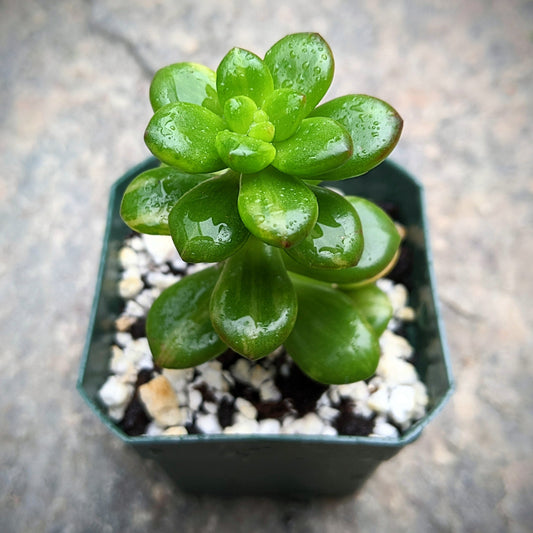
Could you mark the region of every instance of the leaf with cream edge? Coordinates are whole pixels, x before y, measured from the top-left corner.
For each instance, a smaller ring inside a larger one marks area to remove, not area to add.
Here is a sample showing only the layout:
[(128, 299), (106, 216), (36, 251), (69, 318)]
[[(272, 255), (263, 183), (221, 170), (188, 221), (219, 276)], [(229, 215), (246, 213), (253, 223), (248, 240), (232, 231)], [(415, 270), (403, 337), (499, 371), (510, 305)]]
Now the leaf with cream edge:
[(136, 177), (128, 186), (123, 196), (120, 209), (121, 217), (130, 228), (137, 232), (156, 235), (170, 235), (168, 224), (168, 215), (182, 195), (200, 183), (212, 177), (208, 174), (189, 174), (168, 166), (164, 166), (146, 171)]
[(342, 196), (331, 190), (319, 187), (309, 186), (317, 198), (319, 214), (315, 226), (303, 241), (287, 250), (287, 254), (296, 261), (302, 264), (313, 268), (334, 269), (346, 268), (357, 264), (363, 252), (364, 244), (361, 221), (354, 207)]
[(401, 239), (400, 235), (393, 222), (390, 218), (382, 209), (372, 202), (363, 198), (352, 196), (346, 196), (345, 199), (350, 202), (357, 212), (361, 221), (364, 244), (362, 255), (356, 266), (338, 270), (329, 270), (314, 268), (298, 263), (286, 254), (284, 258), (287, 268), (292, 271), (315, 279), (348, 287), (355, 287), (373, 282), (387, 273), (395, 264)]
[(222, 60), (217, 69), (216, 78), (217, 90), (220, 102), (223, 105), (230, 98), (242, 95), (249, 97), (260, 107), (265, 99), (274, 89), (272, 77), (267, 65), (256, 55), (249, 51), (239, 48), (233, 48)]
[(216, 91), (216, 76), (214, 71), (200, 64), (189, 62), (181, 62), (164, 67), (156, 72), (150, 86), (150, 101), (154, 112), (165, 105), (177, 102), (186, 102), (202, 106), (217, 114), (221, 115), (221, 109)]
[(353, 152), (351, 156), (343, 165), (319, 177), (323, 180), (337, 180), (354, 177), (364, 174), (382, 162), (391, 152), (397, 144), (402, 130), (403, 122), (401, 118), (394, 108), (382, 100), (366, 95), (346, 95), (327, 102), (315, 109), (310, 116), (331, 118), (344, 126), (350, 134), (353, 145)]
[(145, 140), (146, 144), (153, 154), (164, 163), (190, 173), (205, 173), (218, 171), (226, 168), (215, 147), (215, 140), (218, 133), (226, 128), (226, 124), (222, 118), (206, 108), (190, 103), (179, 102), (166, 105), (158, 109), (150, 121), (145, 132)]
[(283, 343), (291, 331), (296, 319), (297, 309), (296, 295), (280, 255), (280, 250), (265, 244), (251, 236), (245, 246), (234, 255), (227, 259), (211, 297), (210, 310), (212, 323), (215, 330), (228, 346), (238, 353), (252, 359), (257, 359), (267, 355)]
[(190, 368), (203, 363), (223, 353), (227, 348), (215, 332), (210, 319), (209, 304), (212, 292), (220, 272), (217, 267), (212, 267), (187, 276), (172, 286), (168, 288), (156, 299), (147, 316), (146, 328), (149, 345), (152, 352), (155, 364), (164, 368)]
[(170, 213), (169, 218), (170, 233), (174, 243), (183, 260), (194, 263), (199, 262), (219, 262), (234, 254), (247, 240), (249, 233), (240, 218), (237, 206), (237, 202), (239, 191), (239, 176), (230, 170), (224, 174), (202, 182), (182, 196)]
[(372, 328), (357, 310), (355, 304), (345, 295), (324, 284), (315, 282), (296, 275), (291, 275), (298, 299), (298, 315), (293, 330), (285, 342), (286, 349), (300, 369), (311, 378), (324, 384), (345, 384), (369, 378), (373, 375), (379, 362), (380, 350), (378, 338)]
[(267, 52), (264, 60), (272, 75), (275, 89), (291, 89), (306, 96), (304, 111), (304, 116), (308, 115), (325, 95), (331, 84), (334, 72), (334, 62), (332, 53), (326, 41), (317, 33), (297, 33), (286, 36), (273, 45)]
[(377, 333), (378, 337), (384, 332), (393, 314), (393, 308), (388, 296), (373, 283), (358, 288), (346, 290), (345, 293), (355, 304), (357, 309), (365, 318)]
[(248, 230), (259, 239), (273, 246), (284, 248), (288, 248), (303, 240), (315, 225), (318, 215), (318, 204), (315, 196), (306, 184), (298, 178), (283, 174), (270, 166), (259, 173), (241, 176), (241, 184), (238, 201), (238, 207), (241, 218)]

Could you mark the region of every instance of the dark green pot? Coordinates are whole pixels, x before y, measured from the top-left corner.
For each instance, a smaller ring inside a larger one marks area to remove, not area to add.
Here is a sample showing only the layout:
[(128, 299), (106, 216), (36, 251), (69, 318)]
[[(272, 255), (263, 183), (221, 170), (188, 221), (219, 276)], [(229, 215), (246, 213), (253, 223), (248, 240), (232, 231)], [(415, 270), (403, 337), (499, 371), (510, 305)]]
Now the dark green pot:
[(122, 302), (118, 295), (117, 284), (119, 277), (118, 251), (124, 238), (130, 231), (119, 216), (119, 208), (124, 189), (135, 176), (157, 164), (155, 159), (149, 159), (128, 172), (113, 185), (111, 192), (107, 223), (95, 295), (77, 387), (80, 393), (100, 419), (114, 434), (133, 447), (142, 455), (157, 461), (182, 490), (223, 495), (287, 495), (295, 497), (314, 495), (343, 495), (358, 489), (379, 464), (396, 454), (401, 448), (418, 438), (424, 428), (443, 406), (453, 391), (451, 371), (437, 300), (422, 189), (419, 182), (392, 163), (386, 162), (363, 177), (331, 184), (343, 189), (346, 193), (364, 196), (378, 202), (392, 202), (398, 206), (400, 222), (408, 229), (407, 244), (413, 253), (414, 263), (409, 279), (411, 304), (416, 312), (416, 322), (408, 328), (408, 337), (417, 352), (417, 369), (427, 388), (430, 400), (428, 413), (399, 438), (285, 435), (194, 435), (179, 437), (130, 437), (110, 420), (97, 397), (97, 392), (108, 376), (108, 367), (115, 320), (122, 310)]

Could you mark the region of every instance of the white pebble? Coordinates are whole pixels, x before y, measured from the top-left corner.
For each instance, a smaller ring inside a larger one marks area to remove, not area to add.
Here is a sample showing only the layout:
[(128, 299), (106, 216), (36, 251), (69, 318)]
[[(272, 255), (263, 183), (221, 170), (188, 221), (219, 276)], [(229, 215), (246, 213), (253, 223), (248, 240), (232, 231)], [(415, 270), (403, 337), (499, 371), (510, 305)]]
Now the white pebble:
[(116, 422), (120, 422), (123, 418), (127, 407), (127, 403), (123, 405), (114, 407), (109, 407), (108, 410), (108, 414), (112, 420)]
[(171, 262), (172, 268), (177, 271), (185, 272), (187, 268), (187, 264), (177, 253), (176, 256)]
[(328, 391), (327, 390), (331, 403), (335, 405), (340, 403), (341, 399), (338, 387), (336, 386), (331, 386)]
[(385, 417), (377, 417), (375, 421), (374, 430), (373, 428), (372, 436), (382, 437), (387, 438), (396, 438), (400, 435), (396, 427), (386, 421)]
[(123, 348), (133, 341), (133, 339), (131, 334), (127, 332), (117, 332), (115, 335), (115, 340), (118, 345)]
[(321, 419), (327, 422), (330, 422), (334, 420), (339, 414), (339, 410), (329, 406), (322, 406), (317, 409), (318, 415)]
[(159, 436), (163, 434), (163, 429), (154, 421), (147, 426), (144, 435), (149, 436)]
[(198, 390), (190, 387), (189, 392), (189, 406), (193, 411), (197, 411), (202, 403), (203, 400), (201, 392)]
[(162, 435), (167, 436), (179, 436), (186, 435), (188, 434), (187, 429), (183, 426), (172, 426), (163, 431)]
[(324, 424), (322, 420), (316, 414), (311, 412), (301, 418), (294, 420), (290, 426), (291, 432), (295, 434), (316, 435), (321, 434), (324, 428)]
[(137, 252), (144, 251), (145, 249), (144, 243), (140, 236), (135, 236), (133, 237), (127, 241), (127, 243), (133, 250)]
[(323, 435), (334, 436), (338, 435), (338, 431), (333, 427), (328, 425), (325, 425), (321, 433)]
[(368, 407), (374, 411), (378, 413), (387, 413), (389, 409), (389, 395), (386, 387), (381, 387), (369, 396), (368, 401)]
[(235, 379), (242, 383), (246, 384), (250, 384), (251, 367), (250, 363), (244, 358), (240, 358), (231, 366), (231, 372)]
[(250, 374), (250, 381), (251, 385), (257, 389), (259, 389), (261, 385), (265, 381), (270, 378), (270, 373), (264, 368), (260, 364), (256, 364), (252, 366)]
[(253, 404), (244, 398), (238, 397), (235, 402), (235, 407), (237, 411), (247, 418), (252, 419), (256, 419), (257, 415), (257, 410)]
[(259, 391), (260, 397), (262, 401), (268, 402), (270, 401), (275, 402), (281, 400), (282, 396), (281, 392), (279, 390), (276, 386), (273, 380), (267, 380), (260, 385)]
[(129, 276), (120, 280), (119, 285), (119, 293), (121, 297), (125, 299), (129, 299), (133, 298), (140, 293), (144, 286), (144, 284), (141, 278), (134, 275), (129, 275)]
[(205, 365), (202, 365), (200, 372), (201, 372), (201, 380), (205, 382), (209, 387), (217, 391), (227, 392), (229, 389), (229, 385), (228, 383), (222, 374), (222, 365), (217, 361), (211, 361)]
[(128, 246), (123, 246), (119, 251), (119, 260), (120, 264), (125, 271), (129, 268), (137, 267), (138, 265), (137, 253), (133, 249)]
[[(153, 368), (152, 355), (149, 346), (148, 341), (146, 337), (141, 337), (137, 339), (133, 339), (125, 346), (123, 350), (125, 358), (130, 361), (138, 368)], [(148, 366), (145, 365), (148, 360)]]
[(204, 410), (208, 413), (215, 414), (218, 412), (218, 407), (216, 403), (212, 402), (204, 402), (203, 406)]
[(150, 289), (145, 289), (135, 298), (135, 302), (142, 306), (145, 310), (149, 310), (156, 298), (160, 295), (160, 290), (152, 288)]
[(152, 271), (147, 274), (146, 279), (149, 284), (157, 288), (162, 291), (178, 282), (182, 278), (171, 274), (164, 274), (160, 272), (156, 271)]
[(146, 310), (134, 300), (127, 300), (124, 312), (127, 315), (139, 318), (141, 317), (145, 317), (146, 313)]
[(416, 316), (414, 309), (410, 307), (404, 307), (397, 311), (396, 315), (394, 316), (400, 320), (406, 322), (411, 322), (415, 320)]
[(205, 269), (213, 265), (210, 263), (194, 263), (196, 264), (189, 265), (187, 268), (187, 274), (191, 274), (196, 273)]
[(194, 375), (194, 368), (180, 369), (170, 369), (166, 368), (162, 370), (162, 374), (167, 378), (176, 392), (185, 388), (188, 382), (191, 381)]
[(263, 434), (279, 434), (281, 427), (279, 420), (275, 419), (262, 419), (259, 423), (258, 433)]
[(124, 405), (130, 400), (134, 390), (131, 385), (123, 382), (119, 377), (113, 375), (108, 378), (99, 391), (99, 397), (106, 406), (111, 407), (116, 407)]
[(392, 305), (394, 314), (401, 309), (407, 305), (408, 295), (407, 289), (404, 285), (400, 284), (396, 284), (387, 294)]
[(389, 330), (385, 330), (379, 340), (380, 345), (383, 355), (388, 355), (399, 358), (406, 359), (412, 356), (415, 350), (405, 338), (396, 334)]
[(161, 264), (174, 259), (177, 253), (173, 242), (170, 236), (162, 235), (153, 235), (143, 234), (142, 237), (145, 248), (156, 264)]
[(392, 356), (385, 355), (381, 357), (378, 366), (377, 371), (384, 379), (387, 384), (392, 385), (403, 385), (412, 384), (418, 381), (418, 376), (415, 367), (410, 363), (399, 358)]
[(222, 428), (221, 427), (217, 417), (215, 414), (207, 414), (203, 415), (198, 415), (196, 419), (196, 425), (199, 431), (205, 434), (211, 434), (220, 433)]
[(249, 418), (240, 413), (236, 413), (235, 417), (235, 421), (233, 425), (224, 428), (223, 432), (226, 434), (246, 434), (257, 433), (259, 429), (259, 423), (255, 420)]
[(393, 388), (390, 394), (390, 409), (389, 413), (394, 422), (395, 422), (403, 427), (406, 423), (410, 421), (412, 415), (415, 408), (415, 391), (413, 387), (405, 385), (401, 385)]
[(338, 385), (338, 391), (341, 397), (345, 398), (349, 398), (355, 401), (366, 401), (369, 395), (368, 384), (364, 381), (360, 381), (348, 384)]

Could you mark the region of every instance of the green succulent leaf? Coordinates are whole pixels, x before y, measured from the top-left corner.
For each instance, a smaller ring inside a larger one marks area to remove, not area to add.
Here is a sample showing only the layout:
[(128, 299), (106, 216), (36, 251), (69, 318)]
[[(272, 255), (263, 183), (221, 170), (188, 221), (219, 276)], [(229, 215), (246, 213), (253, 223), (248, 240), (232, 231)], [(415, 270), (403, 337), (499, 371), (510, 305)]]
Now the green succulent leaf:
[(257, 106), (253, 100), (246, 96), (240, 95), (227, 99), (224, 105), (224, 116), (231, 130), (237, 133), (246, 134), (248, 131), (254, 120), (254, 115), (257, 110)]
[(217, 171), (226, 167), (219, 156), (215, 146), (216, 135), (227, 127), (221, 117), (205, 108), (195, 104), (180, 102), (176, 103), (169, 104), (158, 109), (148, 124), (145, 134), (145, 142), (153, 154), (164, 163), (190, 173), (204, 173)]
[(218, 96), (222, 104), (230, 98), (241, 95), (247, 96), (254, 100), (258, 106), (261, 106), (266, 97), (274, 90), (271, 73), (265, 63), (256, 55), (249, 51), (239, 48), (233, 48), (222, 60), (217, 69), (216, 78)]
[(305, 118), (296, 133), (284, 141), (274, 143), (276, 150), (276, 156), (272, 164), (276, 168), (285, 173), (302, 177), (314, 177), (340, 166), (351, 156), (353, 150), (351, 138), (346, 129), (337, 122), (331, 119), (321, 117)]
[(203, 181), (213, 176), (206, 174), (188, 174), (171, 167), (164, 166), (146, 171), (136, 177), (128, 186), (123, 196), (120, 209), (121, 217), (130, 228), (137, 232), (158, 235), (169, 235), (168, 214), (182, 195)]
[(335, 120), (344, 126), (350, 134), (353, 142), (353, 155), (340, 167), (320, 177), (324, 180), (337, 180), (362, 175), (381, 163), (390, 153), (396, 145), (400, 137), (403, 121), (397, 112), (387, 103), (379, 99), (365, 95), (347, 95), (335, 99), (320, 106), (312, 112), (312, 116), (328, 117)]
[(203, 363), (223, 353), (227, 348), (215, 332), (210, 319), (209, 304), (212, 292), (220, 272), (215, 266), (188, 276), (167, 289), (156, 299), (147, 316), (146, 329), (149, 343), (156, 365), (166, 368), (189, 368)]
[(239, 177), (231, 172), (204, 181), (183, 195), (169, 214), (169, 226), (172, 239), (182, 258), (188, 262), (219, 262), (236, 252), (247, 240), (249, 233), (241, 221), (237, 206), (239, 190)]
[(262, 109), (265, 111), (275, 128), (274, 141), (281, 141), (285, 140), (295, 133), (305, 115), (305, 108), (306, 96), (291, 89), (276, 89), (265, 101)]
[(383, 276), (395, 262), (401, 239), (394, 223), (384, 211), (369, 200), (353, 196), (348, 196), (344, 198), (349, 201), (358, 213), (361, 222), (364, 241), (364, 248), (360, 259), (356, 266), (338, 270), (327, 270), (308, 267), (293, 260), (286, 254), (284, 258), (288, 269), (312, 278), (328, 282), (341, 284), (347, 287), (353, 287), (369, 283)]
[(177, 102), (186, 102), (202, 106), (217, 114), (221, 115), (221, 109), (216, 91), (216, 76), (214, 71), (200, 64), (188, 62), (183, 62), (170, 65), (162, 68), (156, 72), (150, 86), (150, 101), (154, 112), (165, 105)]
[(273, 145), (262, 140), (238, 133), (225, 130), (218, 133), (215, 143), (216, 149), (220, 157), (226, 165), (237, 172), (248, 173), (253, 173), (258, 172), (268, 166), (274, 159), (276, 151)]
[(318, 204), (315, 196), (306, 184), (298, 178), (283, 174), (270, 166), (259, 173), (241, 176), (241, 184), (238, 202), (238, 208), (242, 221), (251, 233), (263, 241), (277, 247), (288, 248), (303, 240), (312, 229), (316, 222), (318, 215)]
[(361, 222), (355, 208), (342, 196), (328, 189), (311, 186), (311, 189), (317, 198), (319, 213), (317, 221), (314, 227), (304, 240), (286, 251), (295, 261), (314, 268), (335, 269), (346, 268), (357, 264), (363, 251), (363, 239)]
[(272, 74), (275, 89), (285, 88), (293, 90), (306, 96), (304, 111), (304, 116), (308, 115), (320, 101), (326, 93), (333, 79), (334, 67), (333, 55), (328, 45), (320, 35), (315, 33), (297, 33), (286, 36), (276, 43), (265, 55), (265, 62)]
[(392, 305), (387, 295), (373, 283), (356, 289), (347, 290), (345, 293), (354, 303), (360, 314), (365, 318), (375, 331), (378, 337), (384, 332), (393, 314), (393, 310)]
[(336, 290), (318, 283), (306, 280), (298, 276), (291, 276), (297, 293), (298, 301), (298, 314), (293, 330), (285, 342), (285, 347), (300, 369), (314, 380), (327, 384), (340, 384), (349, 383), (369, 378), (374, 374), (379, 360), (380, 350), (378, 339), (374, 331), (357, 310), (354, 304), (347, 296)]
[(251, 237), (246, 245), (234, 255), (227, 259), (212, 295), (210, 309), (213, 326), (218, 335), (236, 352), (252, 359), (256, 359), (265, 356), (282, 344), (289, 334), (296, 319), (297, 309), (296, 295), (281, 258), (279, 250)]

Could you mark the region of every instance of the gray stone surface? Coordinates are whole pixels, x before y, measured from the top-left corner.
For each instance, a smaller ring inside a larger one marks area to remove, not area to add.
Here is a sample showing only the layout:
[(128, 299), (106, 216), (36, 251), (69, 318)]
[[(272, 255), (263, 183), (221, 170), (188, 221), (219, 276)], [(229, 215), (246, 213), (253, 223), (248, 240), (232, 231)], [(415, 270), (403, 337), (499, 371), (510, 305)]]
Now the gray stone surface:
[[(0, 204), (2, 227), (0, 234), (0, 528), (6, 532), (183, 531), (221, 532), (476, 531), (529, 531), (533, 522), (533, 423), (532, 260), (533, 189), (532, 180), (533, 3), (529, 1), (437, 0), (331, 1), (284, 0), (146, 2), (142, 0), (42, 1), (1, 0), (0, 5)], [(317, 30), (331, 43), (338, 71), (330, 96), (363, 91), (389, 100), (405, 118), (405, 132), (393, 158), (419, 177), (426, 186), (437, 274), (457, 384), (453, 400), (418, 441), (380, 468), (357, 496), (301, 503), (246, 498), (229, 501), (184, 495), (171, 486), (163, 474), (128, 450), (101, 426), (78, 396), (74, 388), (94, 286), (109, 185), (129, 167), (147, 157), (141, 134), (150, 115), (147, 93), (151, 71), (170, 62), (192, 59), (214, 67), (233, 44), (263, 52), (284, 33)]]

